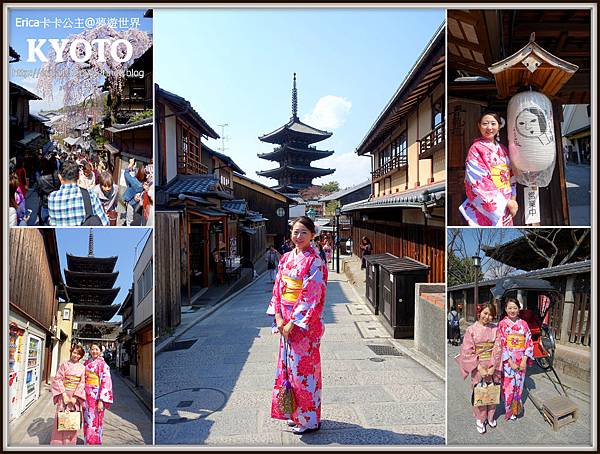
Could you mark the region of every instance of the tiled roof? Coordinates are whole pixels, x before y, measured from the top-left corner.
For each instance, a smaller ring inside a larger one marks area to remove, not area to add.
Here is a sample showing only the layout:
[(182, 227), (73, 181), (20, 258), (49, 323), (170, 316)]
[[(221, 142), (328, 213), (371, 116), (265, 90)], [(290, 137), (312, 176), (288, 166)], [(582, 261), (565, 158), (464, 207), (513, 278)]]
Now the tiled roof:
[(328, 195), (326, 195), (320, 198), (319, 201), (324, 202), (339, 199), (351, 193), (359, 190), (371, 185), (371, 180), (368, 180), (359, 184), (333, 193)]
[(178, 175), (165, 186), (164, 191), (169, 194), (179, 194), (181, 193), (193, 195), (200, 195), (216, 191), (218, 184), (218, 179), (211, 174), (203, 174), (201, 175)]
[(224, 162), (231, 167), (231, 169), (237, 173), (245, 175), (245, 173), (233, 160), (233, 159), (226, 155), (219, 152), (213, 150), (203, 143), (202, 144), (202, 149), (207, 151), (211, 155), (216, 157), (220, 159)]
[(364, 200), (345, 205), (341, 209), (342, 213), (361, 209), (405, 207), (419, 207), (424, 204), (433, 203), (437, 203), (445, 198), (445, 182), (419, 188), (384, 197), (371, 200)]
[(247, 210), (247, 203), (245, 199), (238, 199), (234, 200), (224, 201), (221, 204), (221, 208), (232, 213), (242, 215), (246, 214)]

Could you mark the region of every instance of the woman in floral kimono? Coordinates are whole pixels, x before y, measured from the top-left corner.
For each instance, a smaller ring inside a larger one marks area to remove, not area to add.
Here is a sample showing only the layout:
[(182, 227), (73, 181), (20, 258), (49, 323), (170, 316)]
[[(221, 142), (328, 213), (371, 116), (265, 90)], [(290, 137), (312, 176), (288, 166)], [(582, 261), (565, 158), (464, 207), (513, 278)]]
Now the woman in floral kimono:
[(75, 445), (77, 441), (77, 434), (78, 430), (66, 431), (58, 431), (58, 413), (67, 410), (81, 412), (85, 398), (85, 366), (79, 362), (84, 355), (84, 349), (79, 345), (72, 345), (70, 352), (70, 359), (60, 365), (52, 382), (51, 389), (53, 401), (56, 406), (55, 416), (50, 445)]
[(486, 112), (479, 118), (478, 125), (481, 136), (474, 141), (469, 150), (466, 161), (465, 180), (465, 189), (467, 198), (458, 209), (470, 226), (503, 226), (513, 225), (513, 218), (519, 209), (516, 200), (516, 184), (510, 164), (508, 150), (498, 142), (498, 132), (500, 128), (500, 118), (498, 114), (491, 112)]
[(519, 318), (520, 303), (514, 298), (507, 298), (505, 309), (507, 316), (499, 324), (498, 328), (502, 349), (503, 392), (505, 407), (505, 419), (515, 420), (522, 409), (521, 401), (525, 378), (527, 365), (533, 362), (533, 344), (530, 330), (526, 322)]
[[(288, 420), (288, 424), (297, 435), (318, 430), (320, 426), (321, 400), (321, 381), (320, 340), (324, 330), (322, 317), (328, 274), (327, 267), (311, 243), (315, 235), (315, 225), (309, 217), (299, 217), (292, 226), (292, 240), (296, 247), (282, 256), (278, 266), (278, 271), (273, 289), (273, 295), (266, 314), (274, 316), (273, 332), (281, 334), (275, 384), (273, 392), (271, 416), (276, 419)], [(278, 399), (279, 391), (287, 376), (297, 405), (293, 413), (286, 413), (279, 408)]]
[(86, 404), (84, 410), (84, 434), (86, 444), (93, 445), (98, 445), (102, 444), (103, 427), (103, 421), (105, 409), (108, 409), (113, 401), (112, 383), (109, 367), (101, 356), (101, 352), (100, 347), (96, 344), (92, 344), (89, 351), (91, 356), (85, 363), (85, 384)]
[[(501, 379), (501, 350), (500, 339), (497, 333), (497, 327), (492, 321), (496, 316), (496, 309), (494, 304), (487, 304), (481, 311), (477, 322), (468, 327), (465, 332), (460, 354), (455, 358), (460, 368), (463, 379), (470, 375), (472, 387), (482, 381), (500, 383)], [(476, 425), (478, 432), (482, 434), (486, 432), (485, 422), (492, 428), (496, 427), (495, 413), (496, 405), (474, 406), (473, 405), (473, 414), (476, 419)]]

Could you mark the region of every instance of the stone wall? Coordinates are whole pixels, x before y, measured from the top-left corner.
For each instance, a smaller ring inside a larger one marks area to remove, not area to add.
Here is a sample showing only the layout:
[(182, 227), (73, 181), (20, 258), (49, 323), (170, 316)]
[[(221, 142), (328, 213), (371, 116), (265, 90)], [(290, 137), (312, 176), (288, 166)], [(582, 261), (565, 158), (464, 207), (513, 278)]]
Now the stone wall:
[(415, 286), (415, 323), (414, 338), (416, 350), (426, 355), (442, 367), (445, 367), (446, 329), (446, 297), (444, 284), (439, 284), (417, 283)]

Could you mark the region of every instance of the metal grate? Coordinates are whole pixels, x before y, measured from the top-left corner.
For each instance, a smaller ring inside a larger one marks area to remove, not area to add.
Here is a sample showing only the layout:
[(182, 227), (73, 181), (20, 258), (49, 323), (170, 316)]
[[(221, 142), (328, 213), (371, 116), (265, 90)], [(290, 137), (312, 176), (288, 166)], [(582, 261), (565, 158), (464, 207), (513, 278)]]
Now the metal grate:
[(383, 356), (402, 356), (402, 355), (395, 347), (387, 345), (367, 345), (367, 347), (373, 351), (376, 355)]
[(190, 340), (186, 340), (175, 342), (174, 342), (165, 349), (165, 351), (177, 351), (189, 349), (190, 347), (196, 343), (197, 339), (192, 339)]

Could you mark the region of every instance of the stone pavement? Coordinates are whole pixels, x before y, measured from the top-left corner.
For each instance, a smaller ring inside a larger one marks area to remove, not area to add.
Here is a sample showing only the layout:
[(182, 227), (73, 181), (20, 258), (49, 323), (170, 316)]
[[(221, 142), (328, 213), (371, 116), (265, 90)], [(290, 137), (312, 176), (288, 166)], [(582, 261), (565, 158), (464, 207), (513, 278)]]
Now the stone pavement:
[(569, 208), (570, 226), (587, 226), (591, 225), (591, 166), (582, 164), (568, 163), (565, 169), (567, 192), (567, 196)]
[[(103, 446), (123, 446), (152, 444), (152, 417), (150, 412), (130, 389), (118, 373), (112, 371), (112, 377), (115, 402), (105, 414)], [(8, 446), (38, 446), (49, 445), (54, 421), (55, 407), (52, 402), (50, 387), (43, 384), (40, 397), (25, 413), (8, 425)], [(83, 430), (79, 430), (77, 445), (84, 444), (83, 435)]]
[(155, 442), (163, 445), (182, 444), (220, 446), (278, 446), (444, 444), (445, 440), (444, 381), (398, 350), (401, 356), (377, 355), (369, 346), (393, 347), (386, 332), (342, 276), (331, 271), (324, 313), (325, 331), (321, 346), (323, 381), (322, 426), (320, 431), (300, 436), (293, 434), (284, 422), (270, 419), (271, 396), (277, 356), (278, 336), (271, 333), (271, 318), (265, 314), (272, 288), (265, 274), (211, 315), (193, 326), (170, 347), (156, 356)]
[(523, 403), (524, 409), (523, 416), (514, 421), (505, 421), (504, 416), (504, 408), (502, 403), (497, 407), (496, 416), (498, 421), (496, 429), (487, 427), (487, 432), (482, 435), (477, 432), (470, 404), (471, 390), (467, 380), (463, 381), (456, 364), (453, 358), (459, 353), (459, 347), (448, 345), (448, 376), (448, 445), (551, 446), (567, 445), (572, 446), (591, 446), (591, 403), (589, 385), (562, 375), (560, 377), (567, 390), (569, 397), (579, 409), (579, 416), (577, 421), (564, 426), (555, 432), (542, 416), (528, 397), (527, 387), (538, 394), (552, 397), (559, 395), (552, 383), (543, 371), (534, 365), (528, 369)]

